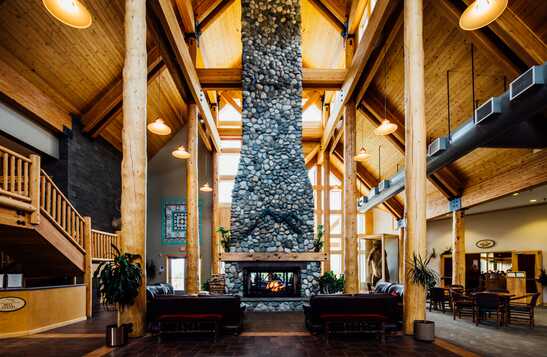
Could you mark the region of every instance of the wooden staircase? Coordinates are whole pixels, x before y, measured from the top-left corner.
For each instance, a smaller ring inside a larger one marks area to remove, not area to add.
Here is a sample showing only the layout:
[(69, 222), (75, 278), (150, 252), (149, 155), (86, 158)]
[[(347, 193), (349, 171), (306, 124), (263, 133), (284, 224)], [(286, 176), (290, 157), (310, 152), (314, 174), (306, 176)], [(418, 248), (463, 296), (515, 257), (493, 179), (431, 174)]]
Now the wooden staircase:
[[(91, 218), (82, 216), (74, 207), (53, 181), (40, 167), (40, 157), (36, 155), (25, 156), (0, 146), (0, 249), (28, 269), (35, 271), (45, 271), (68, 275), (84, 275), (84, 283), (88, 286), (89, 296), (91, 296), (91, 286), (92, 262), (112, 259), (114, 252), (112, 246), (121, 247), (120, 235), (92, 229)], [(89, 301), (88, 316), (92, 315)]]

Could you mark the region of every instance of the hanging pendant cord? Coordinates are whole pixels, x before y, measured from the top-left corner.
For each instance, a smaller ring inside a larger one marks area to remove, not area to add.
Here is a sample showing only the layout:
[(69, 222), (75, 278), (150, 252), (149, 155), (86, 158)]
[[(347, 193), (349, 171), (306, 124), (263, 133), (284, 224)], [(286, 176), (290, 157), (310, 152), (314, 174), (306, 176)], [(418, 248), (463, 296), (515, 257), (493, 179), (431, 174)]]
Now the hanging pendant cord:
[(381, 181), (381, 145), (379, 145), (378, 148), (378, 168), (379, 172), (378, 176), (378, 181)]
[(447, 84), (447, 89), (446, 87), (447, 93), (447, 115), (448, 133), (448, 140), (450, 143), (451, 139), (451, 121), (450, 102), (450, 70), (447, 70), (446, 74), (447, 78), (446, 82)]
[(475, 122), (475, 96), (475, 73), (474, 54), (474, 47), (472, 43), (471, 45), (471, 67), (472, 95), (472, 100), (473, 118)]
[(384, 53), (384, 119), (387, 119), (387, 59)]

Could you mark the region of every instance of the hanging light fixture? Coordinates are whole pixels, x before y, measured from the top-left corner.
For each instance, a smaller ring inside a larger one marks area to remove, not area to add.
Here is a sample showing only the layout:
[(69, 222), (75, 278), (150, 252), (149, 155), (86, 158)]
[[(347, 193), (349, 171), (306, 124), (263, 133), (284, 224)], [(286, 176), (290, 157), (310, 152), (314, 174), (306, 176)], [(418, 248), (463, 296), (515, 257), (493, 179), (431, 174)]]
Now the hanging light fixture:
[(153, 122), (148, 124), (147, 127), (149, 131), (155, 134), (164, 136), (167, 135), (171, 134), (171, 128), (167, 125), (164, 122), (160, 117)]
[(390, 134), (396, 131), (398, 127), (396, 124), (390, 122), (390, 121), (387, 117), (387, 91), (386, 93), (387, 87), (387, 59), (384, 55), (384, 118), (382, 121), (381, 125), (374, 129), (374, 133), (379, 136), (385, 136)]
[[(153, 133), (158, 135), (165, 136), (171, 134), (171, 128), (167, 125), (165, 123), (162, 118), (157, 118), (155, 121), (147, 125), (148, 130)], [(161, 82), (159, 78), (158, 79), (158, 96), (159, 106), (161, 109)]]
[(172, 152), (172, 156), (173, 156), (178, 159), (187, 159), (191, 156), (189, 152), (187, 152), (185, 148), (182, 145)]
[[(213, 190), (209, 185), (207, 181), (201, 188), (200, 186), (200, 191), (205, 192), (212, 192)], [(205, 155), (205, 161), (206, 166), (205, 171), (207, 174), (209, 171), (209, 167), (208, 169), (209, 164), (209, 160), (208, 155)]]
[(353, 157), (354, 161), (361, 162), (362, 162), (370, 158), (370, 155), (366, 150), (364, 146), (362, 146), (358, 154)]
[(497, 19), (505, 10), (508, 4), (508, 0), (476, 0), (468, 6), (461, 16), (459, 22), (459, 26), (464, 30), (470, 31), (479, 29), (488, 25)]
[(74, 28), (83, 29), (88, 28), (92, 23), (92, 16), (88, 9), (78, 0), (42, 0), (43, 4), (51, 15), (64, 24)]

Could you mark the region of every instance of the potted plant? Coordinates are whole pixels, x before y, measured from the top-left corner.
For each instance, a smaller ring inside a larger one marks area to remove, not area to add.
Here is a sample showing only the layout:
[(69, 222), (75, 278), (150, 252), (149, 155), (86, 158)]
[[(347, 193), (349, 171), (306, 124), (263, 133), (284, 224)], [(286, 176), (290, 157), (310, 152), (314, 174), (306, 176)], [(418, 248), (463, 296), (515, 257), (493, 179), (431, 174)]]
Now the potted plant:
[(124, 346), (127, 342), (127, 338), (131, 328), (130, 324), (121, 324), (121, 312), (126, 308), (134, 304), (135, 300), (138, 295), (140, 287), (142, 283), (142, 269), (140, 263), (135, 261), (141, 257), (138, 255), (127, 253), (122, 254), (113, 244), (112, 246), (116, 254), (112, 261), (105, 261), (100, 263), (94, 275), (98, 282), (98, 293), (103, 305), (107, 307), (115, 307), (117, 311), (117, 324), (106, 326), (106, 342), (109, 347)]
[(225, 252), (229, 252), (231, 236), (231, 232), (230, 230), (223, 227), (224, 226), (219, 226), (216, 231), (221, 234), (221, 244), (224, 249)]
[(322, 238), (324, 234), (324, 226), (321, 224), (317, 226), (317, 238), (313, 241), (314, 251), (315, 252), (319, 252), (322, 250), (323, 246), (323, 242)]
[[(438, 273), (428, 266), (433, 256), (433, 254), (424, 259), (424, 258), (414, 252), (412, 261), (408, 262), (410, 266), (406, 280), (422, 287), (427, 290), (435, 286), (438, 280)], [(435, 335), (435, 326), (433, 321), (425, 320), (414, 320), (414, 336), (416, 340), (430, 342), (434, 341)]]
[(326, 294), (332, 294), (336, 293), (343, 292), (344, 288), (344, 275), (337, 276), (334, 272), (330, 271), (322, 275), (319, 280), (320, 289), (321, 293)]
[(537, 281), (545, 287), (546, 285), (547, 287), (547, 273), (545, 269), (541, 269), (541, 272), (537, 279)]

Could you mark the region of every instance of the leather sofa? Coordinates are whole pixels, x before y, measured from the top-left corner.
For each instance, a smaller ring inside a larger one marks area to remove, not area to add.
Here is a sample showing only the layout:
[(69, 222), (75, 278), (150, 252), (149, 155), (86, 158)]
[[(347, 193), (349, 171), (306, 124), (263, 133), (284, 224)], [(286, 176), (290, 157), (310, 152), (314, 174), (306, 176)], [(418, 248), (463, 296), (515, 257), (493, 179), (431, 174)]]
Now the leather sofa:
[(357, 294), (353, 295), (345, 294), (338, 295), (316, 295), (311, 297), (308, 305), (304, 305), (306, 327), (312, 332), (320, 332), (325, 331), (325, 319), (335, 317), (346, 318), (351, 321), (354, 317), (361, 319), (382, 320), (386, 330), (397, 330), (401, 328), (402, 314), (399, 310), (396, 296), (385, 294)]
[(193, 296), (186, 295), (166, 294), (163, 293), (155, 294), (156, 288), (151, 289), (147, 288), (148, 297), (147, 301), (148, 309), (147, 313), (149, 325), (152, 329), (160, 328), (161, 333), (161, 323), (167, 321), (172, 322), (193, 320), (197, 321), (210, 320), (218, 320), (220, 329), (238, 334), (242, 330), (243, 312), (239, 296), (225, 295)]

